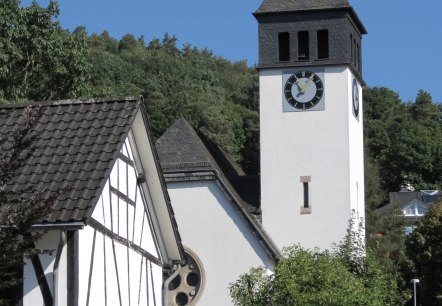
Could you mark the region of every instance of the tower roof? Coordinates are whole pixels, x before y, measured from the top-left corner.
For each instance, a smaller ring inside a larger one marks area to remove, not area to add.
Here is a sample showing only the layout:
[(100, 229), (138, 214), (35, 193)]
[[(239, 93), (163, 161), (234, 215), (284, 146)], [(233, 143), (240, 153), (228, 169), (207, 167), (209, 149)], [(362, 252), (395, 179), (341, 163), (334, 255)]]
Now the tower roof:
[(351, 7), (348, 0), (264, 0), (260, 7), (256, 12), (258, 14), (265, 13), (288, 12), (300, 11), (311, 10), (326, 9), (349, 8)]

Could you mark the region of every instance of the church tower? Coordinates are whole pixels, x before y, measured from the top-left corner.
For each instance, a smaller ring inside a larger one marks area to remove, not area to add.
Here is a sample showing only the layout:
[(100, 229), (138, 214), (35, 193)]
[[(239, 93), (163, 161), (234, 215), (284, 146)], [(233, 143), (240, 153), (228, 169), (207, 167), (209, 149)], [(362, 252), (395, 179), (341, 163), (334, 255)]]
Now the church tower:
[(353, 210), (358, 217), (364, 217), (364, 171), (363, 148), (362, 89), (364, 83), (362, 77), (361, 38), (367, 32), (354, 10), (346, 0), (265, 0), (254, 14), (259, 23), (259, 52), (261, 159), (261, 202), (263, 227), (280, 248), (298, 243), (307, 248), (319, 247), (325, 249), (343, 239)]

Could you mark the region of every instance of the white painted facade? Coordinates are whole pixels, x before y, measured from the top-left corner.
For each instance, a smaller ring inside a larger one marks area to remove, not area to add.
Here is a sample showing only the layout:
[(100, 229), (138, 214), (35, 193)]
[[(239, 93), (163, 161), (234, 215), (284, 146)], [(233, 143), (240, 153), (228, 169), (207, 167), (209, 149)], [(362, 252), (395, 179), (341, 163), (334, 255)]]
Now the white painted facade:
[(196, 181), (176, 182), (166, 183), (184, 245), (197, 254), (203, 266), (204, 271), (205, 283), (201, 297), (197, 304), (202, 305), (221, 306), (232, 305), (228, 288), (229, 284), (237, 280), (241, 274), (248, 272), (251, 267), (263, 266), (270, 270), (274, 270), (274, 261), (267, 253), (241, 215), (235, 205), (215, 180), (200, 180)]
[[(353, 209), (358, 216), (364, 218), (364, 177), (363, 152), (362, 88), (358, 84), (360, 101), (359, 120), (352, 114), (352, 83), (355, 76), (347, 66), (324, 67), (324, 88), (325, 110), (317, 111), (283, 112), (283, 69), (261, 69), (260, 74), (261, 184), (261, 202), (263, 226), (280, 248), (298, 243), (307, 248), (330, 248), (332, 244), (339, 241), (345, 236), (349, 218)], [(311, 213), (301, 213), (304, 202), (303, 182), (299, 181), (301, 177), (310, 177), (309, 188), (309, 201)], [(306, 67), (301, 70), (310, 70)]]
[[(54, 306), (85, 305), (127, 306), (132, 305), (162, 305), (163, 266), (166, 260), (159, 246), (160, 237), (154, 227), (151, 208), (153, 195), (149, 185), (160, 182), (147, 181), (144, 187), (136, 181), (139, 170), (136, 165), (141, 163), (134, 149), (133, 133), (127, 139), (117, 159), (87, 226), (75, 233), (77, 241), (75, 250), (70, 250), (66, 230), (50, 230), (37, 244), (38, 249), (53, 250), (51, 254), (40, 255), (39, 258)], [(43, 294), (37, 280), (37, 271), (28, 259), (24, 268), (23, 306), (45, 306)], [(74, 295), (78, 302), (69, 302), (69, 294)], [(68, 266), (74, 261), (76, 267)], [(74, 279), (70, 284), (68, 278)]]

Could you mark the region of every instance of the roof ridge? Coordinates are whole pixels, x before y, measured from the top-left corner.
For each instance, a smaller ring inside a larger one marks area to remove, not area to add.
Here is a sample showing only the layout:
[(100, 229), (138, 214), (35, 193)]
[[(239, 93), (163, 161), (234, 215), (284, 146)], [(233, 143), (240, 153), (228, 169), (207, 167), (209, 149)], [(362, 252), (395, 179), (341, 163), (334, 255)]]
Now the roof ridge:
[(346, 0), (264, 0), (256, 12), (257, 13), (284, 12), (296, 11), (313, 10), (324, 9), (328, 9), (351, 8), (350, 3)]
[(87, 104), (115, 102), (140, 101), (138, 100), (144, 101), (144, 97), (140, 95), (138, 96), (119, 96), (103, 97), (84, 99), (79, 98), (58, 100), (38, 101), (31, 101), (24, 103), (16, 103), (0, 104), (0, 109), (3, 108), (7, 109), (12, 108), (24, 108), (30, 106), (39, 106), (43, 105), (48, 106), (71, 105), (76, 104)]

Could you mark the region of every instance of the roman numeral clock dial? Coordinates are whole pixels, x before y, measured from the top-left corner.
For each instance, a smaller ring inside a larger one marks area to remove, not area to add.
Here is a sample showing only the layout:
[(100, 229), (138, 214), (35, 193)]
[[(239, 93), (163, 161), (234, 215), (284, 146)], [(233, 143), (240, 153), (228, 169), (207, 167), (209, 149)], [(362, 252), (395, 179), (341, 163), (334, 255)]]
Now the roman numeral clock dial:
[(323, 83), (321, 79), (318, 75), (313, 72), (309, 71), (299, 71), (289, 76), (285, 83), (284, 88), (284, 96), (287, 103), (292, 107), (299, 111), (310, 110), (314, 108), (320, 102), (323, 97), (324, 91), (324, 87)]

